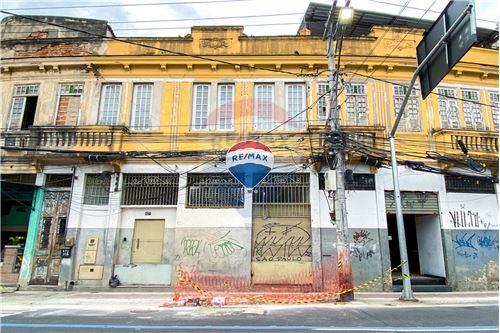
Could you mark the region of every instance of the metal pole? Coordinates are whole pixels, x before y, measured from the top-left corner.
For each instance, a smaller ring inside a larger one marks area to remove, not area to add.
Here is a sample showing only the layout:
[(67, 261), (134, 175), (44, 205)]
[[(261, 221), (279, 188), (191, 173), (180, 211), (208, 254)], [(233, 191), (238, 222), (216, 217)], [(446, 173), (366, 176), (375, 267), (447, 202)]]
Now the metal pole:
[[(334, 222), (337, 230), (337, 235), (336, 240), (337, 244), (338, 272), (338, 281), (340, 290), (351, 289), (353, 285), (348, 236), (348, 228), (346, 212), (346, 201), (344, 180), (345, 170), (345, 155), (341, 147), (335, 145), (333, 150), (336, 161), (335, 174), (336, 172), (336, 189), (334, 199), (334, 212), (335, 218)], [(327, 51), (329, 75), (329, 87), (331, 87), (329, 94), (330, 105), (329, 118), (331, 129), (331, 133), (339, 133), (340, 129), (340, 118), (338, 104), (338, 74), (335, 62), (335, 52), (334, 48), (333, 23), (332, 26), (327, 26), (326, 29), (330, 29), (327, 41)], [(350, 291), (341, 295), (341, 300), (345, 301), (354, 299), (354, 293)], [(333, 16), (336, 0), (329, 15)]]
[(411, 284), (408, 261), (404, 223), (400, 192), (398, 175), (395, 148), (394, 137), (390, 136), (391, 167), (393, 179), (394, 193), (394, 197), (396, 209), (396, 213), (398, 237), (400, 256), (402, 267), (403, 289), (401, 299), (404, 300), (414, 300)]
[(402, 209), (400, 189), (398, 176), (396, 155), (395, 142), (395, 136), (400, 121), (404, 113), (404, 111), (419, 73), (428, 62), (432, 60), (439, 50), (445, 44), (446, 40), (458, 26), (464, 17), (471, 12), (473, 6), (469, 5), (452, 25), (449, 30), (445, 33), (434, 47), (424, 59), (414, 72), (406, 93), (395, 120), (395, 122), (389, 136), (390, 144), (390, 152), (394, 191), (394, 198), (396, 209), (396, 215), (398, 234), (398, 238), (402, 270), (403, 290), (400, 300), (415, 300), (411, 286), (405, 233), (404, 221)]

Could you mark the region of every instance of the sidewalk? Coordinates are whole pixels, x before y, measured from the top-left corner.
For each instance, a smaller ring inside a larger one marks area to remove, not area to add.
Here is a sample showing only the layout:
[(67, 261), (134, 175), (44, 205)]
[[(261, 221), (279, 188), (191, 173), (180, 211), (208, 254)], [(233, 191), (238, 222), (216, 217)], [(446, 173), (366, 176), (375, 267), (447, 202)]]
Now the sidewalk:
[[(172, 293), (168, 292), (74, 292), (32, 291), (18, 291), (16, 292), (2, 294), (2, 311), (26, 311), (44, 308), (49, 309), (70, 309), (93, 310), (106, 309), (125, 310), (166, 309), (165, 304), (172, 300)], [(438, 293), (415, 293), (418, 302), (403, 302), (398, 300), (400, 293), (377, 292), (356, 292), (354, 301), (343, 303), (324, 303), (318, 302), (306, 304), (277, 304), (271, 303), (251, 305), (227, 305), (222, 307), (234, 308), (236, 307), (243, 308), (277, 306), (310, 306), (367, 307), (377, 307), (394, 306), (403, 307), (471, 305), (485, 305), (498, 304), (498, 291), (486, 291), (482, 292), (460, 292)], [(186, 308), (185, 306), (176, 309)]]

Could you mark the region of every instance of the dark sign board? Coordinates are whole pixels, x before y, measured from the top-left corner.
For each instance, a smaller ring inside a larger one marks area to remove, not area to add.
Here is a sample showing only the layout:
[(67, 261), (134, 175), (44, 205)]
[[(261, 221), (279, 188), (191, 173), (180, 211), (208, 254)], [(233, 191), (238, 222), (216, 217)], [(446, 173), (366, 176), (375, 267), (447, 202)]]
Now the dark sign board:
[(469, 5), (473, 6), (469, 14), (464, 17), (461, 22), (435, 55), (422, 69), (419, 74), (422, 96), (425, 99), (429, 94), (441, 81), (474, 44), (477, 40), (475, 12), (474, 0), (462, 1), (450, 1), (448, 5), (429, 29), (424, 35), (422, 40), (417, 47), (417, 60), (419, 65), (437, 44), (442, 37), (457, 20)]
[(71, 253), (72, 247), (62, 247), (61, 250), (61, 258), (69, 258), (71, 257)]

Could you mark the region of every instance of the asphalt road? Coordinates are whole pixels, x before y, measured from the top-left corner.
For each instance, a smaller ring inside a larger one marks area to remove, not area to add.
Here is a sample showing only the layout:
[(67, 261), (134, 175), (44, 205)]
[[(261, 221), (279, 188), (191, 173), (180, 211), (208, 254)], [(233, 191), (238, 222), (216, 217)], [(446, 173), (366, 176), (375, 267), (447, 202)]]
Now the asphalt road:
[(1, 332), (34, 332), (171, 332), (303, 332), (312, 331), (355, 332), (498, 332), (498, 305), (438, 306), (381, 306), (357, 307), (337, 305), (271, 306), (204, 308), (168, 308), (129, 310), (115, 309), (111, 303), (109, 307), (98, 309), (53, 309), (47, 308), (14, 312), (2, 311)]

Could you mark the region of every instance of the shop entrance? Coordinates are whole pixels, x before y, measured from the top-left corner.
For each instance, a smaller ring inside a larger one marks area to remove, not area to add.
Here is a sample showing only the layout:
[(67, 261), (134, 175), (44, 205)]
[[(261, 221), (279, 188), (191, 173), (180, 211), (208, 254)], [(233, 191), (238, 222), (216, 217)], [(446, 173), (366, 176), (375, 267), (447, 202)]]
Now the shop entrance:
[[(439, 283), (443, 283), (446, 276), (444, 261), (444, 254), (442, 242), (437, 194), (429, 192), (402, 192), (402, 203), (406, 242), (409, 268), (412, 279), (425, 276), (442, 278)], [(394, 200), (391, 192), (386, 192), (385, 199), (386, 199), (387, 221), (391, 267), (395, 267), (401, 264)], [(393, 278), (401, 279), (401, 267), (393, 274)]]
[[(446, 277), (445, 271), (443, 250), (438, 215), (424, 215), (404, 214), (405, 233), (410, 274), (413, 276), (421, 275), (426, 276)], [(389, 240), (389, 247), (392, 268), (400, 264), (400, 256), (396, 218), (395, 214), (388, 214), (387, 217)], [(401, 271), (400, 267), (397, 271)]]

